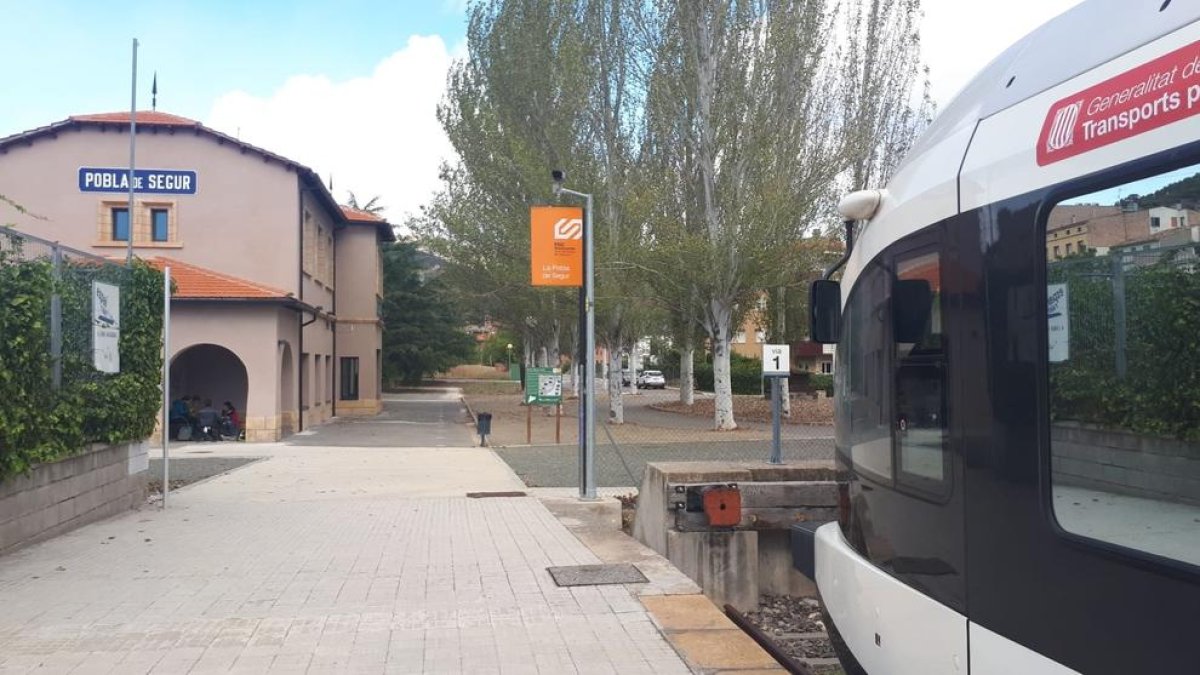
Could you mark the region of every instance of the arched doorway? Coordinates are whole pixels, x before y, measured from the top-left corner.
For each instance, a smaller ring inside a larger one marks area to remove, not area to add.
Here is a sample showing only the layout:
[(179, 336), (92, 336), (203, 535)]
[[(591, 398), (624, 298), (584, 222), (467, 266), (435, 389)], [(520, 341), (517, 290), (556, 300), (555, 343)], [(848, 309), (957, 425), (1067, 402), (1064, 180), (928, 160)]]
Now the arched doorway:
[(210, 398), (217, 409), (226, 401), (230, 401), (245, 418), (248, 395), (248, 381), (247, 370), (239, 357), (227, 348), (213, 344), (199, 344), (187, 348), (177, 354), (171, 362), (170, 373), (171, 401), (181, 396), (198, 396), (202, 401)]
[(293, 364), (293, 357), (289, 342), (280, 341), (279, 355), (280, 360), (279, 371), (280, 375), (279, 400), (280, 417), (279, 421), (281, 434), (286, 436), (296, 432), (296, 397), (295, 368)]

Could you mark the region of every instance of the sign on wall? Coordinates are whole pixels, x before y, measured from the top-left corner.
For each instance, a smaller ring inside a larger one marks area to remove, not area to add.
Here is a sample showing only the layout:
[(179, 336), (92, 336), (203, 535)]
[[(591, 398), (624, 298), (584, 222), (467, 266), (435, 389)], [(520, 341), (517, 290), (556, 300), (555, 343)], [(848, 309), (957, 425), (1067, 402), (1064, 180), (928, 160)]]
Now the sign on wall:
[(762, 358), (762, 372), (764, 376), (786, 376), (790, 374), (790, 350), (788, 345), (778, 345), (764, 344)]
[(120, 290), (118, 286), (93, 280), (92, 289), (93, 364), (97, 370), (107, 373), (118, 373), (120, 369), (119, 349), (120, 329)]
[(583, 271), (583, 209), (579, 207), (545, 206), (533, 206), (531, 210), (531, 282), (533, 286), (553, 286), (578, 287), (582, 285)]
[[(145, 194), (195, 194), (197, 190), (197, 176), (196, 171), (167, 169), (134, 169), (134, 192)], [(129, 191), (128, 168), (106, 168), (80, 167), (78, 174), (79, 190), (83, 192), (114, 192), (125, 193)]]
[(1068, 286), (1064, 284), (1047, 284), (1048, 320), (1048, 333), (1049, 361), (1055, 363), (1064, 362), (1069, 359), (1069, 299)]

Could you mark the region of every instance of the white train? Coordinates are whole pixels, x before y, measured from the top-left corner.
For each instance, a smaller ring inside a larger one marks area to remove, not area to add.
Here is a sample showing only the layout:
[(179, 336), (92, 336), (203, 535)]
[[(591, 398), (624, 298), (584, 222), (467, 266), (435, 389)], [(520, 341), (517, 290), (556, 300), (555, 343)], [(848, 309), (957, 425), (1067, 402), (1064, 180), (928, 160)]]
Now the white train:
[(1200, 2), (1188, 0), (1089, 0), (1041, 27), (997, 58), (940, 114), (886, 188), (850, 195), (841, 210), (857, 232), (839, 282), (816, 282), (812, 292), (813, 338), (836, 344), (837, 461), (843, 477), (839, 523), (793, 529), (794, 564), (816, 581), (846, 671), (877, 675), (1119, 673), (1200, 673)]

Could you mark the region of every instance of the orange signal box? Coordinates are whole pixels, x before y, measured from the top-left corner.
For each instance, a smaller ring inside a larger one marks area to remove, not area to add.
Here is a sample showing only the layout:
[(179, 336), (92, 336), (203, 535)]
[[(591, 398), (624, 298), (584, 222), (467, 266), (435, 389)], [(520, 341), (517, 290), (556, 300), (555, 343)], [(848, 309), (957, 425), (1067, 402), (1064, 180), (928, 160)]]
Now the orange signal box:
[(556, 206), (533, 206), (530, 211), (531, 233), (531, 282), (533, 286), (581, 287), (583, 278), (583, 211), (582, 207)]

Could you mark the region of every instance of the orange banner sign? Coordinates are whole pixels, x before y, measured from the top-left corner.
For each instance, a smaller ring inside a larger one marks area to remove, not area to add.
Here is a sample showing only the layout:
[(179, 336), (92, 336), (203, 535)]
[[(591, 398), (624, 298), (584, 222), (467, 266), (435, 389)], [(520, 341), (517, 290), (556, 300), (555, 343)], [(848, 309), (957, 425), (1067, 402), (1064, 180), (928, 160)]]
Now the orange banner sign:
[(545, 206), (533, 206), (531, 210), (531, 277), (533, 286), (551, 286), (578, 287), (582, 285), (583, 275), (583, 209), (579, 207)]

